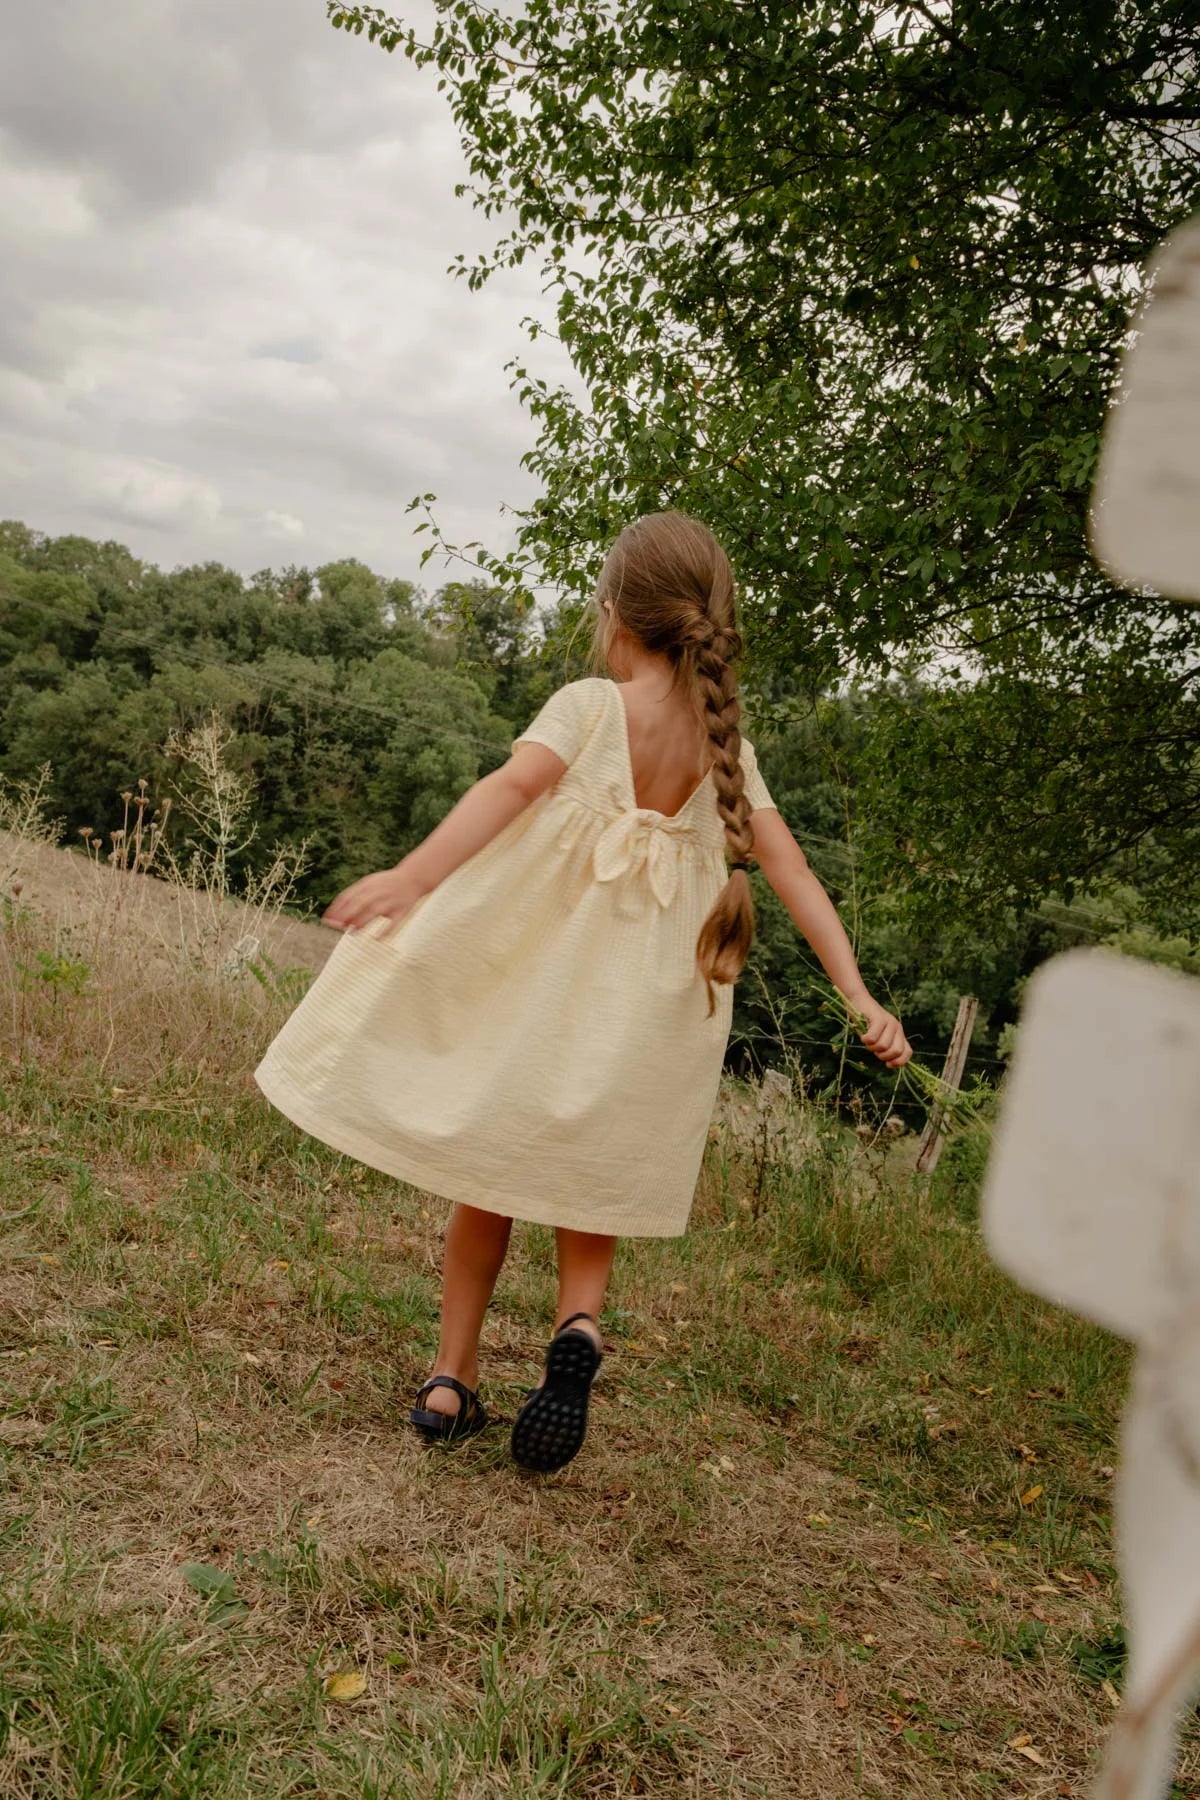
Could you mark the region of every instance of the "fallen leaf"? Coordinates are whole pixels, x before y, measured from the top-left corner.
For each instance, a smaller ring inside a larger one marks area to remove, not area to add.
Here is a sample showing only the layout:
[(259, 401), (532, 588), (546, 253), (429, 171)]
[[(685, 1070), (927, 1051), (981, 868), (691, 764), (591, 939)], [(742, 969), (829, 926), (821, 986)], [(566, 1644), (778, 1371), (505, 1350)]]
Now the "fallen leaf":
[(1051, 1584), (1038, 1584), (1031, 1590), (1035, 1593), (1050, 1594), (1058, 1594), (1058, 1588)]
[(1042, 1485), (1034, 1485), (1020, 1495), (1020, 1503), (1022, 1507), (1029, 1507), (1041, 1496), (1044, 1490)]
[(1046, 1767), (1046, 1759), (1033, 1745), (1026, 1745), (1018, 1748), (1017, 1753), (1038, 1766)]
[(364, 1694), (367, 1684), (365, 1675), (357, 1671), (334, 1672), (325, 1677), (323, 1684), (324, 1692), (329, 1699), (339, 1703), (345, 1703), (353, 1700)]
[(1008, 1740), (1007, 1747), (1018, 1750), (1032, 1744), (1032, 1735), (1028, 1733), (1016, 1735), (1013, 1739)]
[(990, 1395), (995, 1391), (991, 1385), (986, 1387), (970, 1386), (970, 1392), (979, 1397), (985, 1397)]
[(878, 1645), (878, 1640), (875, 1634), (867, 1632), (863, 1635), (860, 1641), (863, 1646), (870, 1647), (874, 1647)]
[(664, 1615), (660, 1614), (652, 1614), (640, 1617), (637, 1621), (639, 1625), (648, 1626), (664, 1622)]
[(1121, 1703), (1119, 1694), (1109, 1679), (1104, 1679), (1101, 1684), (1101, 1690), (1113, 1708), (1119, 1707)]
[(181, 1572), (188, 1585), (201, 1595), (216, 1596), (232, 1595), (234, 1587), (234, 1578), (231, 1572), (209, 1564), (189, 1563), (182, 1565)]
[(850, 1701), (848, 1691), (844, 1688), (838, 1688), (835, 1693), (833, 1704), (838, 1711), (844, 1712), (849, 1709)]
[(808, 1516), (807, 1522), (811, 1529), (827, 1529), (831, 1523), (829, 1516), (821, 1511)]

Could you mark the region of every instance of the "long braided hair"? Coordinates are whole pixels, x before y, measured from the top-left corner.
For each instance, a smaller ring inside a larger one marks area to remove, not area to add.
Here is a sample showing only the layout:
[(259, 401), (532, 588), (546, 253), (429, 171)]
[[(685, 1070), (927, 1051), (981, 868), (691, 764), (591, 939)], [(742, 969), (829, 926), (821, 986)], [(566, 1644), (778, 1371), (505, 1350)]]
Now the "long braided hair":
[[(605, 607), (648, 650), (667, 655), (691, 693), (709, 746), (718, 811), (724, 825), (728, 860), (745, 861), (753, 853), (754, 839), (741, 762), (740, 703), (734, 665), (743, 647), (736, 623), (735, 583), (728, 557), (710, 530), (697, 519), (676, 511), (649, 514), (624, 529), (609, 552), (597, 586), (596, 652), (598, 666), (603, 666), (606, 631)], [(749, 878), (744, 870), (732, 870), (700, 932), (696, 946), (697, 964), (705, 981), (711, 1016), (715, 1003), (714, 985), (734, 983), (748, 956), (754, 933), (754, 913)]]

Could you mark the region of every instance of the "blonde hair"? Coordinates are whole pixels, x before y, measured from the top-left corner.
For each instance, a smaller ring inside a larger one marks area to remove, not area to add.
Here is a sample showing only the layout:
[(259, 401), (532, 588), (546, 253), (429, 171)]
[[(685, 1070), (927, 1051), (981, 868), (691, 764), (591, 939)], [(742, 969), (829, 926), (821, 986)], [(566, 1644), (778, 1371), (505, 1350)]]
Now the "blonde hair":
[[(699, 521), (678, 511), (649, 514), (625, 528), (613, 545), (602, 568), (596, 592), (595, 662), (604, 667), (607, 632), (605, 609), (648, 650), (666, 655), (689, 690), (711, 750), (711, 768), (730, 861), (745, 861), (753, 853), (754, 837), (741, 762), (740, 703), (734, 665), (743, 647), (736, 620), (735, 583), (728, 557), (710, 530)], [(715, 1004), (714, 985), (735, 982), (748, 956), (754, 934), (754, 910), (747, 872), (733, 869), (703, 925), (696, 946), (697, 963), (706, 985), (710, 1016)]]

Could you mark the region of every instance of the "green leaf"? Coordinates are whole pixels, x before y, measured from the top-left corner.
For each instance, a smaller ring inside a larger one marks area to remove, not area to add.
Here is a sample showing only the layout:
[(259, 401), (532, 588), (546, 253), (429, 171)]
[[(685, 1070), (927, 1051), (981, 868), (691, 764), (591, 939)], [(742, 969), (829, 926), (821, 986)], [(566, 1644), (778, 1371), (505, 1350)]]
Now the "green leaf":
[(183, 1564), (181, 1572), (188, 1584), (199, 1594), (213, 1596), (234, 1593), (235, 1579), (231, 1572), (212, 1565), (200, 1563)]

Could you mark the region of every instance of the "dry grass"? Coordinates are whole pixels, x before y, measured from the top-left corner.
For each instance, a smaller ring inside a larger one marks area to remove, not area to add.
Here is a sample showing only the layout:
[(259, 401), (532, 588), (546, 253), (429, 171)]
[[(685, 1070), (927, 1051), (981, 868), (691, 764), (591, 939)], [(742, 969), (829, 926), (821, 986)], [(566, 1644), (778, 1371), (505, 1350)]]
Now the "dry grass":
[(283, 868), (250, 905), (230, 899), (199, 870), (175, 871), (164, 879), (111, 859), (0, 831), (0, 1049), (16, 1063), (149, 1091), (164, 1085), (176, 1095), (210, 1067), (229, 1073), (247, 1070), (249, 1047), (261, 1040), (261, 1021), (298, 994), (332, 948), (333, 933), (280, 912), (290, 873)]
[[(809, 1147), (799, 1164), (776, 1160), (777, 1136), (739, 1127), (753, 1096), (727, 1096), (688, 1239), (623, 1247), (606, 1325), (609, 1346), (588, 1447), (560, 1477), (531, 1480), (510, 1467), (502, 1427), (451, 1453), (429, 1452), (401, 1424), (435, 1339), (441, 1205), (305, 1141), (247, 1090), (244, 1076), (290, 999), (282, 987), (183, 958), (161, 924), (92, 935), (99, 959), (81, 986), (20, 987), (19, 964), (94, 927), (55, 877), (56, 920), (39, 911), (36, 860), (5, 928), (5, 1014), (26, 1024), (5, 1034), (0, 1113), (4, 1261), (0, 1278), (0, 1565), (0, 1794), (34, 1800), (143, 1797), (716, 1796), (1082, 1795), (1121, 1672), (1107, 1519), (1112, 1433), (1125, 1365), (1120, 1345), (1014, 1291), (988, 1263), (971, 1220), (972, 1146), (951, 1149), (934, 1192), (912, 1175), (905, 1144), (864, 1147), (826, 1118), (807, 1113), (787, 1142)], [(522, 1230), (486, 1330), (486, 1398), (503, 1415), (535, 1374), (552, 1312), (549, 1234)], [(338, 1670), (364, 1677), (361, 1696), (336, 1704), (322, 1686)], [(187, 1048), (204, 1018), (221, 1052), (188, 1069)], [(220, 1593), (197, 1592), (194, 1564), (227, 1574)], [(147, 974), (147, 942), (165, 940), (160, 973)], [(1178, 1793), (1200, 1785), (1194, 1746)], [(114, 1017), (131, 1034), (105, 1051)], [(276, 966), (303, 960), (294, 936)]]

